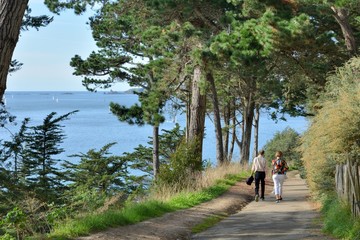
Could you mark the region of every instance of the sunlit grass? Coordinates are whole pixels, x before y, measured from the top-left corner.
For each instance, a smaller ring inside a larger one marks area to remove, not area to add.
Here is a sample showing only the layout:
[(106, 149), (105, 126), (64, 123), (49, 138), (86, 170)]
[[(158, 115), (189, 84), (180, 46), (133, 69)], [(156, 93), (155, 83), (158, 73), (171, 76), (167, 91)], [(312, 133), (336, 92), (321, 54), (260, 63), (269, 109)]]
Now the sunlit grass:
[(150, 194), (149, 199), (139, 203), (128, 204), (122, 209), (106, 211), (102, 213), (96, 213), (90, 214), (74, 219), (67, 220), (57, 226), (52, 233), (48, 235), (48, 239), (70, 239), (96, 232), (104, 230), (111, 227), (122, 226), (137, 223), (152, 218), (161, 216), (168, 212), (189, 208), (217, 197), (222, 194), (238, 181), (245, 178), (249, 173), (247, 169), (237, 164), (231, 164), (216, 168), (209, 168), (200, 175), (193, 177), (185, 190), (180, 191), (178, 186), (162, 186), (156, 189), (157, 191)]
[(192, 229), (192, 233), (199, 233), (213, 226), (228, 216), (228, 214), (224, 213), (220, 214), (215, 214), (207, 218), (201, 223), (197, 225), (195, 225)]
[(344, 202), (338, 200), (336, 197), (332, 196), (327, 198), (323, 203), (322, 209), (323, 219), (323, 231), (337, 238), (349, 240), (360, 239), (360, 219), (352, 217), (351, 211), (349, 205)]

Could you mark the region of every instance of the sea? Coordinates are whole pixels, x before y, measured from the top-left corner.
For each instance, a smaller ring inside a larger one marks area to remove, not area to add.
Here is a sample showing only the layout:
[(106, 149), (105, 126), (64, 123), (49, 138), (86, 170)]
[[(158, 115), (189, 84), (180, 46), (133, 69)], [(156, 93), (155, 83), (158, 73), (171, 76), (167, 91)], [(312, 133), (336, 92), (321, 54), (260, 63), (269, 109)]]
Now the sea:
[[(12, 115), (16, 116), (16, 125), (6, 125), (6, 128), (0, 128), (0, 140), (7, 140), (11, 139), (11, 135), (17, 132), (24, 118), (30, 118), (30, 125), (33, 126), (41, 124), (46, 116), (53, 112), (57, 112), (56, 116), (60, 116), (75, 110), (80, 112), (70, 115), (69, 119), (61, 122), (66, 137), (60, 146), (66, 151), (57, 157), (60, 159), (76, 163), (80, 160), (70, 156), (74, 154), (86, 153), (91, 149), (98, 150), (107, 144), (117, 142), (110, 150), (110, 154), (121, 155), (125, 152), (132, 152), (134, 148), (140, 145), (149, 146), (148, 143), (152, 134), (152, 126), (148, 125), (140, 126), (128, 124), (120, 121), (110, 112), (109, 107), (110, 102), (114, 102), (128, 107), (138, 102), (138, 96), (134, 94), (118, 92), (98, 92), (76, 91), (7, 91), (4, 96), (4, 100), (6, 108)], [(259, 132), (259, 149), (263, 147), (268, 141), (272, 139), (275, 133), (283, 131), (285, 128), (290, 127), (300, 134), (307, 130), (308, 122), (304, 117), (287, 117), (287, 121), (280, 121), (276, 122), (270, 119), (265, 113), (261, 113), (260, 117)], [(208, 161), (216, 166), (215, 133), (213, 119), (207, 115), (205, 126), (206, 125), (203, 154), (203, 159)], [(177, 123), (182, 127), (186, 127), (185, 114), (178, 110), (172, 109), (170, 102), (165, 108), (165, 113), (166, 121), (160, 125), (160, 133), (162, 129), (168, 130), (173, 129)], [(239, 148), (235, 146), (233, 161), (239, 161), (240, 155)]]

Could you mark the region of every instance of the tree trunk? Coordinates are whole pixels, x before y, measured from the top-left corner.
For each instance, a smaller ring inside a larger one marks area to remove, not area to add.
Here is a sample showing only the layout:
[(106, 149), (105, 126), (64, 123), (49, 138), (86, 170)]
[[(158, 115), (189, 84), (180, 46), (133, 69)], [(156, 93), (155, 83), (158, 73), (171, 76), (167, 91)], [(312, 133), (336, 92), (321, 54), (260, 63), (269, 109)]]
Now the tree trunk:
[(154, 179), (156, 179), (159, 172), (160, 165), (159, 162), (159, 127), (157, 126), (153, 126), (153, 169)]
[(202, 162), (202, 147), (204, 134), (205, 122), (206, 102), (206, 98), (205, 94), (202, 94), (200, 89), (201, 73), (201, 69), (199, 65), (194, 67), (194, 72), (192, 86), (192, 96), (190, 106), (190, 114), (189, 135), (187, 139), (188, 143), (195, 143), (196, 145), (194, 156)]
[(260, 114), (260, 110), (259, 106), (256, 106), (255, 110), (254, 123), (254, 142), (253, 157), (256, 157), (258, 154), (258, 140), (259, 124)]
[[(231, 161), (232, 159), (235, 143), (236, 139), (237, 139), (236, 132), (236, 121), (235, 110), (234, 108), (231, 112), (232, 124), (231, 128), (232, 130), (232, 139), (229, 152), (229, 156), (228, 161)], [(231, 110), (231, 109), (232, 108), (228, 109)]]
[(243, 130), (244, 128), (242, 140), (241, 155), (240, 164), (244, 164), (249, 162), (250, 152), (251, 135), (253, 118), (254, 118), (254, 112), (255, 104), (252, 97), (252, 93), (250, 92), (248, 97), (243, 104), (244, 104), (244, 108), (243, 115), (244, 115), (243, 122)]
[(334, 17), (340, 26), (344, 37), (346, 46), (351, 56), (355, 56), (357, 53), (357, 47), (355, 38), (348, 18), (349, 16), (348, 10), (343, 8), (337, 8), (333, 6), (330, 8), (332, 9), (334, 13)]
[(186, 109), (186, 134), (185, 132), (186, 136), (186, 139), (189, 139), (190, 120), (191, 118), (191, 87), (189, 87), (187, 95), (189, 96), (187, 96)]
[(207, 73), (207, 80), (210, 84), (211, 92), (211, 96), (213, 105), (214, 119), (215, 128), (216, 142), (216, 157), (218, 165), (222, 165), (224, 162), (224, 149), (223, 144), (222, 131), (219, 106), (216, 88), (214, 79), (212, 73)]
[(14, 50), (18, 41), (21, 27), (22, 21), (28, 2), (28, 0), (0, 0), (0, 99), (1, 103), (5, 92), (6, 88), (6, 83), (9, 69)]
[(225, 107), (224, 112), (224, 117), (225, 129), (226, 129), (223, 133), (223, 138), (224, 154), (224, 158), (229, 161), (232, 159), (230, 158), (229, 157), (229, 149), (230, 131), (230, 114), (231, 109), (230, 104), (229, 102)]

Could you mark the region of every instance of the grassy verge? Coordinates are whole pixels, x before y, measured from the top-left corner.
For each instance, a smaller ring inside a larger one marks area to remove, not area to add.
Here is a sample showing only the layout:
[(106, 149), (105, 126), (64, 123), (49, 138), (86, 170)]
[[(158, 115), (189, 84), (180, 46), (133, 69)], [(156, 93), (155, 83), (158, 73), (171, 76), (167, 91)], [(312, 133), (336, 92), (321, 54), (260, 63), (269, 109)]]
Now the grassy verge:
[(352, 217), (351, 210), (349, 206), (343, 202), (338, 200), (339, 199), (335, 196), (328, 196), (323, 202), (323, 206), (321, 211), (323, 216), (323, 231), (328, 234), (340, 239), (349, 240), (360, 239), (360, 219)]
[(244, 179), (248, 176), (248, 171), (237, 172), (237, 174), (224, 174), (219, 174), (218, 171), (215, 171), (216, 178), (209, 186), (193, 191), (180, 192), (165, 200), (152, 199), (139, 203), (129, 205), (122, 209), (109, 211), (102, 213), (95, 213), (74, 219), (69, 220), (56, 226), (52, 233), (48, 235), (47, 239), (55, 239), (59, 240), (66, 239), (72, 239), (80, 236), (87, 235), (93, 232), (101, 231), (111, 227), (128, 225), (143, 221), (152, 218), (160, 216), (168, 212), (189, 208), (217, 197), (226, 191), (238, 181)]
[(192, 233), (194, 233), (194, 234), (202, 232), (209, 228), (213, 226), (228, 216), (228, 214), (224, 213), (220, 214), (215, 214), (207, 218), (201, 223), (197, 225), (195, 225), (192, 229)]

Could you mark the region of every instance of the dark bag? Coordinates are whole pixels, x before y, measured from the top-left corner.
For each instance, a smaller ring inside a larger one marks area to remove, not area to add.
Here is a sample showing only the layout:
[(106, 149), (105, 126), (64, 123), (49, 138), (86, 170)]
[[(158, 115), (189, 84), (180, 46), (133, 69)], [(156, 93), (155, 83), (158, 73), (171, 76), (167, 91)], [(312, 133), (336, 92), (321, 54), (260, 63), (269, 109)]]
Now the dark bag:
[(251, 185), (254, 179), (253, 175), (251, 175), (248, 179), (247, 177), (246, 183), (247, 185)]

